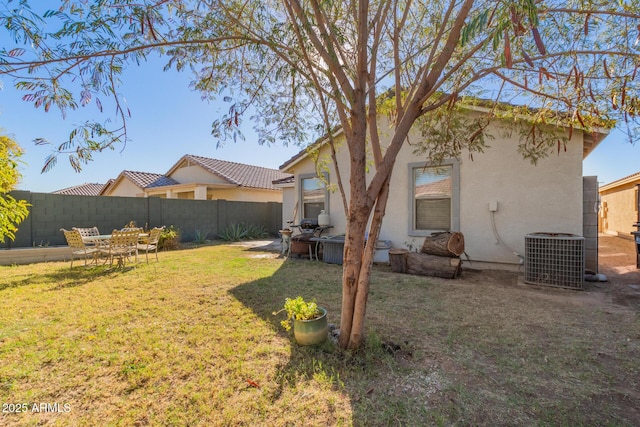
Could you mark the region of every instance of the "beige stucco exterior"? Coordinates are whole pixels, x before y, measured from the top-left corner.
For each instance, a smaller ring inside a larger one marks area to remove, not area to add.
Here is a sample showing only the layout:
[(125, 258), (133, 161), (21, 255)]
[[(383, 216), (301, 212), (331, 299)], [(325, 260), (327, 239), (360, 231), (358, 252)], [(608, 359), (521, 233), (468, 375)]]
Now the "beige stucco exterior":
[(191, 166), (187, 166), (179, 167), (171, 173), (170, 177), (181, 183), (195, 182), (213, 184), (224, 184), (228, 185), (228, 181), (205, 170), (199, 166), (193, 165)]
[[(517, 135), (505, 136), (505, 132), (495, 126), (488, 131), (495, 137), (487, 140), (490, 148), (470, 159), (466, 153), (459, 159), (459, 181), (453, 184), (459, 186), (459, 210), (451, 213), (454, 218), (452, 229), (464, 233), (466, 253), (477, 266), (485, 262), (517, 269), (524, 255), (525, 234), (536, 232), (552, 232), (582, 235), (583, 225), (582, 179), (583, 133), (575, 130), (565, 150), (541, 160), (534, 166), (517, 151)], [(413, 155), (413, 148), (405, 144), (398, 156), (392, 178), (390, 196), (380, 236), (380, 240), (391, 240), (393, 247), (421, 246), (425, 238), (410, 232), (411, 191), (410, 165), (423, 160)], [(303, 156), (299, 160), (286, 164), (282, 171), (296, 175), (295, 186), (284, 189), (283, 225), (289, 220), (300, 221), (300, 208), (295, 219), (291, 216), (299, 197), (300, 174), (314, 174), (315, 166), (310, 158)], [(346, 222), (340, 193), (331, 193), (328, 209), (333, 227), (329, 234), (345, 233)], [(349, 190), (348, 175), (348, 152), (338, 148), (338, 161), (347, 194)], [(330, 167), (329, 182), (336, 184), (335, 169)], [(497, 211), (492, 213), (489, 208), (490, 202), (497, 202)], [(388, 137), (382, 132), (382, 144), (388, 143)], [(321, 156), (328, 155), (328, 149), (322, 149)]]
[(209, 183), (196, 182), (177, 185), (146, 189), (146, 196), (153, 197), (187, 199), (206, 200), (250, 201), (253, 202), (281, 202), (283, 193), (279, 190), (271, 190), (242, 187), (227, 184), (213, 185)]
[(144, 197), (145, 195), (144, 190), (139, 187), (126, 177), (121, 177), (123, 178), (118, 180), (108, 189), (108, 193), (104, 194), (109, 196), (132, 197)]
[(296, 185), (287, 183), (288, 184), (278, 185), (276, 186), (282, 189), (282, 216), (283, 214), (282, 223), (282, 229), (288, 228), (297, 216), (297, 206)]
[(599, 227), (601, 232), (628, 238), (632, 238), (631, 232), (638, 230), (632, 225), (638, 221), (638, 189), (640, 185), (640, 172), (600, 187), (599, 192), (601, 200), (599, 215)]

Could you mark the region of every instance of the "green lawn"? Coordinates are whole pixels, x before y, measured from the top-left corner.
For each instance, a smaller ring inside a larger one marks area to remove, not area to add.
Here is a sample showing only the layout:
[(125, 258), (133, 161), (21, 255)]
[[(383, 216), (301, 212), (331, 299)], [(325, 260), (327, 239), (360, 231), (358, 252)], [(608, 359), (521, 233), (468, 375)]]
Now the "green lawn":
[(0, 399), (3, 405), (0, 425), (142, 426), (147, 425), (267, 425), (271, 426), (380, 425), (637, 425), (640, 413), (640, 317), (637, 310), (603, 303), (595, 291), (581, 293), (517, 285), (513, 274), (464, 273), (462, 279), (451, 281), (399, 275), (377, 266), (373, 276), (367, 316), (367, 345), (356, 355), (339, 351), (331, 343), (311, 348), (297, 346), (279, 324), (283, 316), (273, 316), (287, 297), (313, 298), (328, 310), (329, 322), (339, 323), (341, 266), (298, 260), (282, 260), (271, 254), (238, 246), (214, 245), (159, 254), (161, 260), (123, 270), (69, 268), (69, 263), (48, 263), (0, 268)]

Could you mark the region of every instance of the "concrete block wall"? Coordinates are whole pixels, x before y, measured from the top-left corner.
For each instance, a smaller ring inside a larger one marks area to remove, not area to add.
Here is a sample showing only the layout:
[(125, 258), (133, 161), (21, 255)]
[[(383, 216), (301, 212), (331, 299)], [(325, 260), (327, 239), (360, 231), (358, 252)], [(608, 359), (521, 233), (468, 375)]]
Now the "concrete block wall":
[(598, 273), (598, 192), (597, 176), (588, 176), (583, 178), (583, 235), (585, 239), (585, 268)]
[(17, 248), (22, 247), (67, 245), (60, 228), (70, 229), (74, 227), (98, 227), (101, 233), (108, 234), (114, 229), (120, 229), (131, 221), (142, 227), (167, 226), (173, 225), (181, 230), (182, 241), (193, 241), (197, 229), (212, 239), (223, 229), (230, 224), (244, 223), (264, 226), (273, 235), (277, 234), (282, 215), (282, 204), (273, 202), (234, 202), (222, 200), (193, 200), (146, 198), (62, 195), (46, 193), (34, 193), (26, 191), (14, 191), (11, 195), (18, 199), (26, 200), (31, 204), (30, 213), (26, 220), (19, 225), (15, 241), (5, 239), (5, 244), (0, 244), (0, 248)]

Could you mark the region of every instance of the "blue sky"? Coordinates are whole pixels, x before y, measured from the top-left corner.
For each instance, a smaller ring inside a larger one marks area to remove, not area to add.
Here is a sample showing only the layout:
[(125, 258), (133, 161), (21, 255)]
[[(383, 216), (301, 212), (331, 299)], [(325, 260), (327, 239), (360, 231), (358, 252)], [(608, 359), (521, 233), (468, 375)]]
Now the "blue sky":
[(270, 147), (257, 144), (251, 125), (247, 124), (243, 130), (246, 141), (228, 142), (221, 148), (216, 148), (217, 142), (210, 134), (212, 122), (228, 109), (228, 104), (221, 102), (216, 104), (201, 100), (200, 94), (189, 89), (189, 73), (162, 72), (163, 62), (152, 60), (138, 67), (131, 67), (123, 77), (120, 92), (125, 96), (131, 115), (128, 124), (129, 141), (123, 151), (122, 145), (113, 150), (95, 154), (93, 161), (83, 167), (82, 173), (76, 173), (70, 166), (66, 157), (60, 157), (54, 169), (44, 174), (40, 173), (45, 160), (52, 150), (50, 146), (36, 146), (32, 141), (39, 136), (57, 144), (67, 139), (75, 124), (92, 117), (102, 122), (113, 110), (100, 114), (93, 103), (69, 114), (65, 120), (58, 111), (53, 109), (47, 113), (20, 99), (24, 93), (14, 90), (12, 80), (1, 78), (3, 89), (0, 93), (0, 127), (4, 133), (11, 135), (24, 149), (22, 172), (23, 178), (18, 188), (35, 192), (48, 192), (87, 182), (103, 183), (119, 174), (123, 170), (166, 173), (185, 153), (278, 169), (281, 164), (300, 151), (301, 147), (276, 145)]
[[(276, 145), (270, 147), (258, 145), (249, 125), (245, 126), (246, 141), (228, 142), (223, 148), (216, 148), (216, 142), (210, 134), (211, 123), (227, 108), (227, 104), (202, 101), (199, 94), (189, 90), (189, 73), (163, 72), (161, 61), (152, 60), (139, 67), (131, 67), (122, 78), (123, 82), (120, 92), (125, 96), (132, 115), (128, 123), (130, 141), (124, 149), (121, 145), (114, 150), (95, 154), (95, 160), (84, 166), (82, 173), (75, 173), (65, 158), (61, 157), (53, 170), (42, 175), (40, 171), (51, 148), (46, 146), (36, 146), (32, 141), (39, 136), (57, 143), (65, 140), (75, 123), (99, 113), (93, 104), (63, 119), (58, 111), (52, 110), (47, 113), (20, 99), (23, 94), (13, 89), (12, 80), (2, 78), (3, 89), (0, 93), (0, 129), (15, 138), (25, 151), (22, 181), (18, 188), (35, 192), (48, 192), (87, 182), (103, 183), (116, 176), (123, 170), (166, 173), (182, 155), (191, 154), (272, 168), (276, 168), (299, 151), (301, 147)], [(601, 185), (640, 171), (640, 145), (632, 146), (619, 132), (613, 131), (584, 162), (583, 175), (596, 175)], [(104, 120), (108, 114), (103, 114), (97, 119)]]

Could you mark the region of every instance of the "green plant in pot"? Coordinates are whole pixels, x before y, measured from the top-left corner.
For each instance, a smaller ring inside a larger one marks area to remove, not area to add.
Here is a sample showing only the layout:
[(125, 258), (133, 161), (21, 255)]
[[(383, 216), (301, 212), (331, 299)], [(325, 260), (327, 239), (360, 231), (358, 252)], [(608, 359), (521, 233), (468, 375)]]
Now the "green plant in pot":
[(301, 345), (313, 345), (321, 343), (326, 340), (328, 333), (328, 327), (326, 313), (325, 309), (317, 306), (315, 300), (306, 301), (300, 296), (294, 299), (287, 298), (284, 304), (284, 308), (274, 314), (274, 315), (284, 311), (287, 313), (287, 318), (281, 322), (282, 326), (288, 331), (293, 326), (295, 341)]

